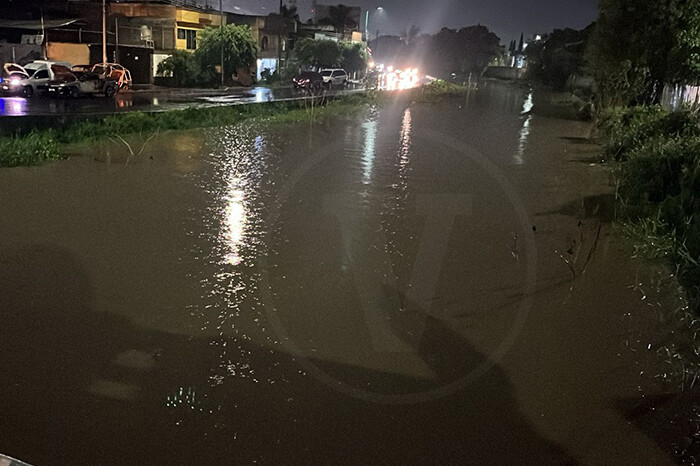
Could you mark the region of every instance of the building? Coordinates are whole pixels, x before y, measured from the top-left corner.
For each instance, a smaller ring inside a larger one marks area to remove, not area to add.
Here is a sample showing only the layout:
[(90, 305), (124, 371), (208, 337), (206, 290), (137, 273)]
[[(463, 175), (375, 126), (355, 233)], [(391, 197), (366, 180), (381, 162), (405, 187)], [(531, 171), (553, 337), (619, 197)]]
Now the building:
[(270, 73), (284, 69), (291, 49), (298, 30), (296, 18), (289, 18), (276, 14), (262, 15), (237, 7), (234, 11), (227, 13), (227, 23), (250, 26), (253, 38), (258, 46), (258, 56), (254, 72), (257, 80), (261, 79), (264, 70), (269, 70)]
[[(187, 50), (192, 51), (196, 49), (203, 30), (207, 27), (217, 27), (221, 25), (222, 16), (219, 12), (208, 6), (197, 6), (184, 2), (180, 4), (170, 1), (138, 1), (122, 0), (110, 4), (109, 20), (113, 25), (120, 48), (125, 46), (151, 48), (152, 54), (149, 65), (149, 82), (153, 81), (160, 62), (171, 56), (174, 50)], [(129, 68), (124, 55), (120, 54), (120, 62)]]

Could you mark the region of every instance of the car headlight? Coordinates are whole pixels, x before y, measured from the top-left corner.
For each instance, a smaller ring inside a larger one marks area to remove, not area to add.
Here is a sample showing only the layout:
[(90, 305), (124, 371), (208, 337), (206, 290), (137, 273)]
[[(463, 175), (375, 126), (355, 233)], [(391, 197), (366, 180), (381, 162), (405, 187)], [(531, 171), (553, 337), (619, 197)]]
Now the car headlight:
[(12, 78), (10, 81), (10, 85), (12, 86), (16, 86), (20, 84), (20, 79), (16, 78)]

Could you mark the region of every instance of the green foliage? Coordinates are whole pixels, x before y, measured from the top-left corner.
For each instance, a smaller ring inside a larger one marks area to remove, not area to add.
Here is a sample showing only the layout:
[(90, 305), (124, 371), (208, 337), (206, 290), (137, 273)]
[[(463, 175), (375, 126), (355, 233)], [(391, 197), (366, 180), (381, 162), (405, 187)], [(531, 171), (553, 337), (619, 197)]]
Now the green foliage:
[(343, 51), (341, 45), (337, 42), (329, 40), (318, 40), (303, 38), (298, 41), (292, 53), (293, 58), (304, 65), (322, 68), (333, 68), (341, 65), (343, 58)]
[(700, 81), (700, 4), (696, 1), (689, 1), (684, 8), (683, 14), (679, 19), (678, 30), (676, 41), (670, 52), (669, 61), (669, 72), (667, 77), (669, 82), (689, 84), (698, 84)]
[(158, 74), (166, 76), (172, 76), (177, 87), (187, 87), (194, 86), (200, 83), (201, 68), (196, 58), (191, 52), (180, 50), (175, 50), (172, 55), (159, 63), (157, 70)]
[(601, 13), (587, 51), (588, 64), (600, 87), (601, 104), (605, 106), (658, 102), (664, 83), (696, 83), (700, 81), (700, 0), (668, 0), (661, 2), (644, 2), (637, 0), (600, 0)]
[(250, 26), (230, 24), (222, 28), (216, 27), (208, 27), (203, 32), (195, 55), (202, 69), (207, 71), (212, 77), (218, 74), (215, 70), (221, 65), (222, 46), (223, 52), (224, 74), (226, 81), (230, 81), (239, 68), (250, 68), (255, 62), (257, 55), (257, 45), (253, 38)]
[(647, 243), (644, 248), (669, 260), (677, 269), (676, 274), (680, 282), (689, 292), (696, 309), (700, 309), (700, 118), (688, 109), (670, 113), (658, 107), (638, 107), (630, 109), (619, 109), (609, 112), (603, 121), (605, 136), (606, 150), (617, 158), (616, 173), (619, 180), (618, 194), (622, 202), (622, 215), (633, 224), (632, 228), (645, 233)]
[(689, 109), (685, 108), (675, 112), (668, 111), (659, 106), (639, 106), (630, 108), (619, 107), (607, 110), (602, 117), (601, 122), (604, 132), (603, 140), (606, 156), (617, 161), (627, 160), (629, 152), (645, 147), (661, 135), (672, 139), (686, 137), (700, 136), (697, 116)]
[(367, 63), (370, 58), (364, 43), (354, 43), (343, 41), (339, 43), (341, 49), (342, 57), (341, 67), (348, 73), (365, 70), (367, 67)]
[(423, 93), (430, 94), (455, 94), (465, 92), (467, 88), (442, 80), (438, 79), (422, 87)]
[(58, 145), (53, 138), (51, 132), (45, 131), (33, 131), (28, 134), (20, 136), (9, 136), (0, 138), (0, 166), (5, 167), (23, 166), (38, 165), (46, 161), (59, 159), (60, 155)]
[[(69, 126), (56, 129), (31, 132), (23, 135), (0, 137), (0, 165), (5, 167), (37, 165), (60, 157), (59, 144), (79, 143), (93, 141), (117, 135), (124, 136), (137, 133), (146, 134), (164, 131), (224, 126), (251, 119), (260, 119), (277, 122), (292, 122), (308, 120), (311, 116), (307, 110), (306, 101), (289, 101), (259, 104), (186, 109), (155, 113), (132, 112), (108, 116), (98, 120), (78, 122)], [(371, 97), (359, 96), (348, 96), (316, 104), (313, 116), (316, 119), (345, 113), (372, 101)]]

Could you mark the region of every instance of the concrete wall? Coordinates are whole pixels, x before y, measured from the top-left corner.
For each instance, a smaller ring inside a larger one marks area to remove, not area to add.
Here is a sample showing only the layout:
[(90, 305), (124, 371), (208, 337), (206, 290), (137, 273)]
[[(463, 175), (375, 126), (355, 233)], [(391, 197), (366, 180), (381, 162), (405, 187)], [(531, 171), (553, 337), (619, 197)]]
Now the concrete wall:
[(73, 65), (80, 64), (91, 64), (90, 59), (90, 50), (88, 44), (65, 43), (59, 42), (49, 42), (47, 45), (47, 56), (49, 60), (66, 61)]
[[(37, 45), (4, 43), (0, 43), (0, 64), (16, 62), (22, 65), (43, 57), (43, 52), (42, 47)], [(13, 56), (13, 50), (14, 52), (14, 59)]]

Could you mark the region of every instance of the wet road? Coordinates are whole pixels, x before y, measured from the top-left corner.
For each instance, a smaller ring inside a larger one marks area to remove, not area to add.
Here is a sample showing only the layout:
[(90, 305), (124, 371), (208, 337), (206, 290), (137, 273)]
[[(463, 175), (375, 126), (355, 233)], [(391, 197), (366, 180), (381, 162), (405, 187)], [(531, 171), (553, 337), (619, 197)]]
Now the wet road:
[[(40, 97), (25, 98), (21, 97), (0, 97), (0, 116), (27, 116), (93, 114), (108, 114), (132, 111), (162, 111), (182, 109), (195, 106), (200, 107), (251, 103), (290, 99), (302, 97), (303, 93), (290, 89), (272, 89), (264, 87), (257, 87), (249, 89), (231, 92), (225, 92), (194, 90), (180, 90), (149, 92), (144, 91), (119, 93), (115, 98), (93, 97), (88, 96), (75, 99)], [(325, 92), (329, 95), (343, 94), (361, 91), (361, 88), (346, 90), (333, 90)]]
[(532, 105), (532, 95), (522, 89), (486, 87), (468, 100), (426, 105), (398, 101), (321, 123), (270, 127), (260, 123), (160, 135), (136, 158), (115, 142), (72, 148), (73, 158), (41, 167), (0, 170), (0, 304), (4, 334), (0, 346), (0, 451), (36, 465), (89, 464), (379, 463), (464, 464), (662, 464), (670, 462), (661, 431), (643, 429), (630, 416), (640, 397), (639, 366), (654, 367), (655, 357), (642, 349), (655, 334), (632, 338), (632, 329), (648, 307), (633, 285), (645, 281), (645, 270), (610, 231), (612, 189), (606, 171), (593, 163), (599, 148), (581, 142), (591, 128), (586, 124), (521, 114)]

